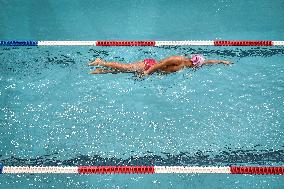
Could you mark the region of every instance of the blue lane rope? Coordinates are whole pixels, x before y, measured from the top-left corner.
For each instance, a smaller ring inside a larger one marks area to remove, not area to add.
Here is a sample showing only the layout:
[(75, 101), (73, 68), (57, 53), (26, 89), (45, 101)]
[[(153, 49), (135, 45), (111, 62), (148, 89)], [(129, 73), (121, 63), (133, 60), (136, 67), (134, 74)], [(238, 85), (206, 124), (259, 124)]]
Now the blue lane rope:
[(3, 171), (3, 167), (4, 167), (2, 163), (0, 163), (0, 173), (1, 175)]
[(38, 46), (38, 41), (28, 40), (30, 41), (23, 41), (12, 40), (8, 41), (0, 41), (0, 46)]

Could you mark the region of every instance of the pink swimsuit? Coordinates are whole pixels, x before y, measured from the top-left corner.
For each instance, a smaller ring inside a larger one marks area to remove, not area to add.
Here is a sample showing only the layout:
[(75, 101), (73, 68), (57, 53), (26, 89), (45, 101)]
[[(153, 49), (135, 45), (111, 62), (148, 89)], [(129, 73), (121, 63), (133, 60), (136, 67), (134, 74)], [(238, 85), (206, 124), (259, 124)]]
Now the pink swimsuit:
[(150, 58), (146, 59), (143, 60), (143, 61), (145, 65), (144, 69), (146, 72), (149, 68), (150, 70), (150, 66), (151, 67), (157, 63), (158, 62), (154, 59)]

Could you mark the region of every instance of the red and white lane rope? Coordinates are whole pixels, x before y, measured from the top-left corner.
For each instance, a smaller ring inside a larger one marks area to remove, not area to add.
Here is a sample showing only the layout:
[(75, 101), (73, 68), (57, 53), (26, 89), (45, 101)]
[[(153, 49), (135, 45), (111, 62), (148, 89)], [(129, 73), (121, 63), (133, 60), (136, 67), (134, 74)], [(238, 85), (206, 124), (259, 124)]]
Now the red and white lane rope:
[(1, 166), (0, 173), (5, 174), (21, 174), (25, 173), (29, 174), (42, 173), (40, 174), (47, 173), (52, 173), (81, 174), (154, 174), (171, 173), (171, 174), (175, 173), (182, 174), (180, 173), (191, 174), (199, 174), (203, 173), (212, 174), (275, 174), (280, 175), (278, 174), (284, 175), (284, 166), (274, 167), (266, 167), (260, 166), (256, 167), (246, 166), (241, 166), (219, 167), (198, 167), (176, 166), (96, 166), (62, 167), (55, 167), (51, 166), (43, 167), (23, 167), (5, 166)]
[(26, 41), (10, 40), (8, 41), (0, 41), (0, 46), (284, 46), (284, 41), (280, 41), (258, 40), (214, 40), (216, 41), (210, 40), (198, 40), (176, 41), (38, 41), (32, 40)]

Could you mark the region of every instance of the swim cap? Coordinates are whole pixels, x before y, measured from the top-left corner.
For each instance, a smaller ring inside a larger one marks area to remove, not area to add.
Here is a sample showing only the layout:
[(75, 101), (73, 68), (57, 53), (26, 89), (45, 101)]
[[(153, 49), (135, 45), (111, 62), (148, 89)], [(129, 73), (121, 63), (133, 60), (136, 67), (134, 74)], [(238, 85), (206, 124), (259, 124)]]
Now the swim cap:
[(193, 65), (197, 66), (201, 66), (204, 62), (205, 60), (203, 56), (201, 55), (192, 55), (191, 60), (193, 64)]

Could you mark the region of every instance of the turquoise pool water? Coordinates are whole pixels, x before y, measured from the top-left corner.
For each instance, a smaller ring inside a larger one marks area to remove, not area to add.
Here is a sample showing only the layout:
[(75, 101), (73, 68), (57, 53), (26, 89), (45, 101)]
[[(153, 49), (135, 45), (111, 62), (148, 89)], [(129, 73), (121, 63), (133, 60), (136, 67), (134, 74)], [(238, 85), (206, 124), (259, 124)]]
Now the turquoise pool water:
[[(10, 166), (27, 165), (171, 165), (227, 166), (232, 165), (283, 165), (284, 86), (283, 47), (111, 47), (1, 47), (0, 56), (0, 146), (0, 162)], [(0, 39), (70, 40), (137, 39), (174, 40), (197, 39), (245, 39), (282, 40), (284, 21), (281, 11), (284, 7), (283, 1), (259, 1), (257, 5), (252, 1), (178, 1), (97, 1), (32, 1), (22, 2), (1, 0)], [(0, 188), (179, 188), (284, 188), (283, 176), (218, 175), (207, 175), (175, 174), (163, 175), (0, 175)], [(87, 62), (98, 57), (113, 61), (131, 62), (149, 57), (159, 59), (172, 55), (189, 55), (193, 53), (204, 54), (207, 58), (232, 60), (235, 64), (231, 66), (220, 65), (204, 67), (196, 71), (186, 70), (170, 75), (154, 75), (144, 80), (129, 74), (99, 75), (87, 75), (91, 68), (86, 66)]]

